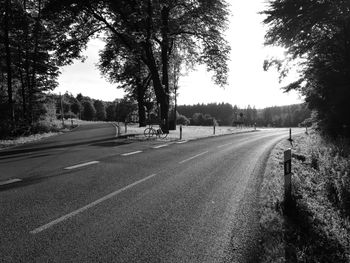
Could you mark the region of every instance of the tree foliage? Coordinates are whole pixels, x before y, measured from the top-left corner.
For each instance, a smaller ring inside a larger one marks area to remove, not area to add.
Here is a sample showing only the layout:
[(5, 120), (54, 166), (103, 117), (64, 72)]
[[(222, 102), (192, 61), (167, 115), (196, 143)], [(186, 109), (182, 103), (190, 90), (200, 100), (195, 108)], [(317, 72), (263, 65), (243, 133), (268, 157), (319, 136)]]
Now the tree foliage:
[(57, 85), (56, 80), (58, 73), (58, 69), (55, 58), (51, 53), (55, 49), (54, 42), (54, 33), (50, 30), (51, 22), (43, 18), (42, 11), (48, 1), (42, 0), (20, 0), (16, 1), (6, 0), (0, 0), (0, 86), (0, 103), (3, 110), (8, 113), (2, 116), (1, 124), (9, 120), (12, 127), (12, 131), (16, 131), (20, 125), (29, 125), (33, 126), (43, 112), (43, 104), (45, 101), (45, 92), (54, 89)]
[(346, 0), (333, 1), (329, 0), (320, 1), (310, 0), (271, 0), (267, 9), (263, 12), (266, 16), (265, 23), (270, 27), (266, 37), (266, 43), (272, 45), (279, 45), (286, 48), (292, 60), (299, 60), (301, 78), (285, 88), (286, 92), (293, 89), (300, 91), (305, 97), (309, 107), (315, 111), (315, 115), (318, 126), (322, 131), (333, 136), (341, 135), (350, 137), (350, 106), (348, 102), (350, 95), (350, 2)]
[[(113, 59), (120, 58), (132, 58), (124, 61), (140, 61), (146, 66), (151, 78), (157, 102), (160, 104), (160, 113), (163, 125), (167, 126), (168, 119), (170, 90), (169, 85), (169, 67), (170, 59), (175, 47), (185, 53), (188, 60), (194, 63), (205, 63), (209, 70), (214, 71), (215, 81), (219, 84), (225, 85), (227, 74), (227, 63), (229, 48), (222, 34), (226, 26), (227, 14), (227, 5), (224, 0), (198, 0), (194, 1), (180, 0), (115, 1), (107, 0), (90, 1), (76, 0), (50, 0), (50, 6), (46, 9), (54, 16), (62, 18), (56, 25), (66, 29), (67, 38), (63, 40), (63, 45), (71, 57), (79, 56), (79, 50), (86, 45), (87, 39), (97, 32), (103, 32), (107, 40), (107, 48), (102, 55), (111, 54)], [(128, 65), (123, 65), (119, 62), (111, 64), (104, 60), (101, 65), (109, 67), (121, 66), (125, 70)], [(136, 69), (132, 63), (131, 68)], [(108, 69), (104, 72), (110, 74)]]

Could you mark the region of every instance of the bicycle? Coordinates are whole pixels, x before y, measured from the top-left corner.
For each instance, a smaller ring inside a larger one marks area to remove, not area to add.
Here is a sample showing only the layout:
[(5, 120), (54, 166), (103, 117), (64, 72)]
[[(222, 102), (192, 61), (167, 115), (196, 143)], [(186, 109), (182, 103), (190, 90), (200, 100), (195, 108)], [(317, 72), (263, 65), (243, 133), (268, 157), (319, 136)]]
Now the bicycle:
[(154, 136), (159, 138), (161, 139), (165, 139), (167, 137), (168, 133), (164, 133), (162, 129), (160, 128), (156, 129), (151, 126), (150, 126), (144, 130), (144, 133), (145, 137), (149, 139), (150, 138)]

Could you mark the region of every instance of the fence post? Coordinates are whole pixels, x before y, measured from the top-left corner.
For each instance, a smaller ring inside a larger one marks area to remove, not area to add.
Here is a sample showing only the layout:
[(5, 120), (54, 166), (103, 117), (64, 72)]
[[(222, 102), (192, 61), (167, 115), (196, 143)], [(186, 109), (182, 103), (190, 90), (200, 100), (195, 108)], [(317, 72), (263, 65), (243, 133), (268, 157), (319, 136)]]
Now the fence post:
[(213, 129), (213, 133), (215, 136), (215, 131), (216, 127), (214, 122)]
[(289, 141), (292, 141), (292, 130), (290, 127), (289, 132)]
[(182, 125), (180, 125), (180, 140), (182, 140)]
[(284, 199), (285, 209), (286, 207), (287, 209), (291, 202), (291, 182), (292, 166), (291, 162), (292, 156), (290, 147), (288, 150), (284, 151)]

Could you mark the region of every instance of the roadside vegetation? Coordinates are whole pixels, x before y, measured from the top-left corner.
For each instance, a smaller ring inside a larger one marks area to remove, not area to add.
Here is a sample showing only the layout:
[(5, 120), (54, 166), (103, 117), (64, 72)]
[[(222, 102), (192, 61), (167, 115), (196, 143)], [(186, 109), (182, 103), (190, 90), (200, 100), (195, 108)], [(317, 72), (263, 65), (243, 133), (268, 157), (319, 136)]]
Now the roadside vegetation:
[(350, 262), (350, 144), (350, 118), (349, 90), (350, 82), (350, 2), (344, 0), (334, 1), (330, 0), (320, 1), (270, 0), (262, 13), (265, 17), (264, 23), (269, 27), (265, 37), (267, 45), (278, 45), (285, 49), (286, 59), (272, 58), (264, 62), (265, 70), (272, 66), (276, 66), (281, 78), (287, 76), (292, 67), (298, 69), (299, 79), (283, 88), (286, 92), (294, 89), (304, 96), (308, 107), (312, 112), (311, 117), (307, 122), (311, 123), (316, 130), (312, 134), (295, 137), (293, 149), (293, 201), (290, 209), (283, 210), (283, 151), (290, 146), (286, 140), (274, 149), (268, 164), (261, 192), (261, 225), (263, 233), (263, 262)]
[(261, 190), (261, 217), (260, 221), (262, 232), (262, 247), (263, 253), (262, 262), (350, 262), (350, 180), (349, 176), (350, 166), (350, 148), (349, 141), (339, 139), (335, 141), (323, 138), (313, 131), (310, 135), (302, 135), (294, 137), (292, 152), (292, 193), (293, 203), (288, 211), (284, 211), (284, 204), (283, 151), (290, 147), (290, 143), (286, 140), (278, 144), (273, 151), (268, 162)]

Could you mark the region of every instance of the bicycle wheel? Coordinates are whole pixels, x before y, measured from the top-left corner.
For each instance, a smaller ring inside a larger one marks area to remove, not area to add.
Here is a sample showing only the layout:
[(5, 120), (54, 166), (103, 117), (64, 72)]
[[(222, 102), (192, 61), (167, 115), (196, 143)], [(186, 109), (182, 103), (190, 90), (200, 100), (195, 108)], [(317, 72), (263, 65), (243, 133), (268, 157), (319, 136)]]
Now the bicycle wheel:
[(165, 139), (167, 137), (168, 133), (162, 133), (164, 132), (160, 129), (158, 129), (157, 132), (158, 137), (161, 139)]
[(150, 138), (154, 136), (155, 132), (155, 130), (153, 128), (149, 127), (150, 128), (146, 128), (144, 131), (144, 133), (145, 137), (149, 139)]

